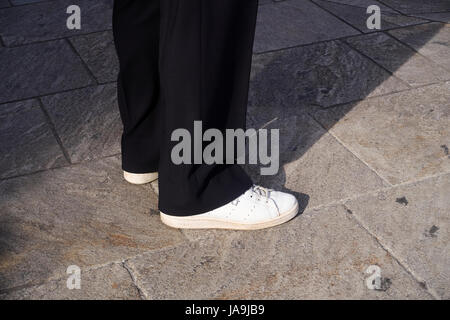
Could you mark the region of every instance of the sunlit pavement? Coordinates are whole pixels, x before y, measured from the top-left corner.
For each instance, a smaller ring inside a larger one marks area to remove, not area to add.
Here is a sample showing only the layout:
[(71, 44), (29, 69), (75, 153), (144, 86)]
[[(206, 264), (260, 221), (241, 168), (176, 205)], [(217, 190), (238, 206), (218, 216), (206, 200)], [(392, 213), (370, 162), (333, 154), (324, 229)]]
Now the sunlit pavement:
[[(157, 212), (157, 185), (133, 186), (122, 180), (119, 143), (121, 127), (116, 100), (115, 80), (118, 68), (111, 31), (111, 0), (0, 0), (0, 213), (0, 299), (266, 299), (450, 299), (450, 281), (450, 4), (449, 0), (311, 0), (260, 1), (248, 110), (248, 127), (280, 128), (280, 152), (282, 167), (277, 175), (258, 177), (259, 168), (247, 167), (257, 184), (292, 191), (298, 196), (303, 213), (288, 223), (271, 229), (249, 232), (225, 231), (180, 231), (163, 226)], [(68, 30), (66, 8), (73, 3), (81, 7), (81, 30)], [(378, 5), (381, 10), (381, 30), (369, 30), (366, 25), (368, 5)], [(74, 274), (66, 274), (71, 264), (81, 268), (81, 288), (70, 289)]]

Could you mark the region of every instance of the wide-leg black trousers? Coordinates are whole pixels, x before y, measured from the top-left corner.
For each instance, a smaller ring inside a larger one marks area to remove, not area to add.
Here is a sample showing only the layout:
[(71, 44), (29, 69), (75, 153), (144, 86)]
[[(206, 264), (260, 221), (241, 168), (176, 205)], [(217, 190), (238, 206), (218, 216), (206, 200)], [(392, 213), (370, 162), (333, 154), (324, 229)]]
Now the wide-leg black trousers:
[(113, 29), (116, 48), (120, 64), (120, 73), (118, 79), (118, 97), (120, 113), (124, 128), (122, 139), (122, 161), (124, 170), (133, 173), (159, 172), (159, 207), (162, 212), (180, 216), (198, 214), (217, 208), (235, 199), (251, 186), (252, 182), (245, 172), (237, 165), (215, 164), (174, 164), (171, 159), (171, 149), (179, 142), (171, 141), (171, 134), (175, 129), (184, 128), (193, 134), (194, 121), (202, 121), (203, 131), (213, 127), (219, 130), (245, 128), (248, 87), (257, 10), (257, 0), (114, 0)]

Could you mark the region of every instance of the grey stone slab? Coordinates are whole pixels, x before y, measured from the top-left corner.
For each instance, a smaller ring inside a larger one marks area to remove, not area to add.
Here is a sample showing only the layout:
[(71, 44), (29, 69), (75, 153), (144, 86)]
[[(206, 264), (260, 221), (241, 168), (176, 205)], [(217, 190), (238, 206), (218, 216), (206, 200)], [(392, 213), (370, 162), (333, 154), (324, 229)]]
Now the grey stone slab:
[(363, 36), (359, 36), (346, 39), (346, 42), (378, 63), (390, 71), (396, 76), (412, 86), (419, 86), (445, 80), (450, 80), (450, 72), (431, 61), (418, 54), (413, 50), (388, 35), (380, 33)]
[(372, 195), (362, 197), (349, 201), (345, 204), (369, 231), (374, 234), (384, 246), (390, 249), (394, 255), (439, 296), (444, 299), (450, 299), (450, 201), (448, 196), (450, 192), (450, 175), (448, 174), (411, 184), (401, 186)]
[(417, 14), (418, 17), (428, 19), (432, 21), (439, 22), (450, 23), (450, 12), (444, 12), (440, 13), (433, 13), (421, 14)]
[(54, 135), (39, 105), (38, 101), (34, 100), (28, 100), (26, 101), (0, 105), (0, 179), (47, 169), (67, 163)]
[(77, 51), (93, 73), (96, 78), (100, 83), (116, 81), (119, 68), (119, 64), (115, 50), (112, 31), (105, 31), (107, 32), (94, 33), (92, 34), (74, 37), (70, 39)]
[(112, 18), (111, 20), (113, 2), (109, 0), (99, 0), (95, 1), (87, 0), (80, 0), (76, 3), (81, 9), (81, 30), (71, 30), (67, 28), (66, 21), (69, 16), (66, 12), (67, 8), (74, 3), (70, 0), (55, 0), (23, 6), (12, 7), (0, 11), (0, 35), (7, 46), (12, 46), (40, 41), (55, 39), (80, 34), (111, 29)]
[(264, 124), (274, 119), (266, 128), (279, 130), (280, 142), (280, 171), (274, 176), (261, 176), (259, 166), (249, 164), (247, 168), (253, 180), (257, 184), (276, 189), (292, 192), (296, 195), (302, 207), (315, 207), (357, 194), (381, 188), (388, 185), (369, 168), (346, 149), (323, 129), (310, 117), (296, 108), (280, 108), (262, 105), (249, 107), (249, 116), (248, 127), (260, 128)]
[(448, 70), (450, 70), (450, 25), (438, 23), (431, 23), (429, 24), (421, 25), (393, 30), (389, 31), (389, 33), (401, 41), (411, 46), (418, 52), (434, 61), (436, 63), (444, 67)]
[(0, 8), (2, 8), (9, 7), (10, 5), (8, 0), (0, 0)]
[(73, 51), (65, 40), (58, 40), (50, 42), (36, 44), (14, 48), (0, 48), (0, 77), (5, 80), (0, 81), (0, 103), (32, 97), (85, 86), (93, 83), (93, 80), (79, 58)]
[(81, 270), (81, 289), (68, 289), (67, 285), (68, 275), (64, 278), (47, 282), (40, 285), (30, 287), (23, 289), (11, 291), (0, 295), (0, 300), (137, 300), (141, 299), (138, 289), (133, 283), (129, 273), (121, 264), (113, 264), (94, 269)]
[(250, 105), (270, 104), (276, 107), (294, 106), (304, 108), (308, 105), (317, 105), (326, 107), (363, 98), (407, 89), (407, 85), (391, 75), (380, 67), (345, 44), (339, 41), (334, 41), (259, 55), (254, 56), (251, 78)]
[[(314, 2), (336, 15), (362, 32), (367, 33), (373, 32), (378, 30), (367, 29), (367, 20), (369, 16), (366, 11), (368, 7), (363, 7), (343, 5), (324, 0), (314, 0)], [(390, 11), (381, 10), (381, 30), (385, 30), (401, 26), (405, 26), (423, 23), (427, 21), (422, 19), (413, 17), (409, 17)]]
[(315, 118), (319, 121), (349, 149), (373, 168), (382, 176), (393, 184), (422, 178), (450, 171), (450, 160), (447, 148), (450, 144), (450, 130), (448, 124), (450, 120), (450, 82), (429, 86), (391, 95), (371, 99), (326, 110), (316, 111)]
[[(202, 231), (186, 230), (186, 234), (195, 241), (172, 248), (144, 254), (136, 258), (131, 259), (126, 263), (136, 276), (136, 281), (147, 298), (152, 299), (343, 299), (425, 299), (430, 298), (429, 294), (377, 244), (373, 238), (355, 222), (353, 218), (339, 206), (307, 212), (288, 223), (275, 228), (250, 232), (216, 231)], [(364, 283), (368, 275), (364, 273), (370, 265), (378, 265), (381, 269), (386, 291), (369, 290)]]
[(157, 199), (149, 186), (140, 186), (132, 185), (124, 181), (119, 158), (113, 157), (81, 165), (52, 170), (24, 177), (0, 181), (0, 250), (2, 258), (0, 262), (0, 289), (16, 288), (20, 286), (38, 284), (49, 279), (61, 278), (69, 265), (84, 267), (102, 265), (112, 261), (120, 261), (144, 252), (178, 244), (186, 239), (178, 230), (169, 228), (162, 224), (156, 210)]
[(264, 5), (259, 7), (258, 19), (255, 38), (254, 52), (262, 52), (327, 40), (329, 40), (351, 35), (359, 34), (359, 32), (310, 2), (302, 0), (292, 0), (288, 1)]
[[(328, 0), (328, 2), (351, 6), (354, 7), (358, 7), (367, 9), (370, 5), (375, 5), (379, 6), (382, 12), (396, 12), (396, 11), (375, 0)], [(315, 2), (317, 1), (313, 0), (311, 1)]]
[(47, 1), (45, 0), (10, 0), (13, 5), (19, 5), (30, 4), (40, 2)]
[(409, 1), (401, 0), (383, 0), (383, 3), (389, 6), (394, 9), (398, 10), (404, 13), (424, 13), (433, 12), (450, 11), (450, 2), (447, 0), (407, 0)]
[(122, 125), (118, 109), (115, 84), (108, 84), (76, 90), (44, 97), (42, 99), (43, 104), (48, 113), (65, 148), (72, 162), (78, 162), (116, 154), (120, 152), (120, 138), (122, 131)]

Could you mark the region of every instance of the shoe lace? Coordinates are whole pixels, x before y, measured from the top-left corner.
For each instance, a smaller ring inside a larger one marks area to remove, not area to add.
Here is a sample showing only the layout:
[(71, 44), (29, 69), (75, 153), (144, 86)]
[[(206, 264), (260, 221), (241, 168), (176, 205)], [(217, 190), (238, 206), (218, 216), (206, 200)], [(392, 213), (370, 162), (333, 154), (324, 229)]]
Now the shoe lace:
[(251, 196), (252, 198), (254, 194), (258, 200), (264, 199), (267, 203), (269, 200), (271, 191), (274, 191), (271, 189), (265, 188), (260, 186), (254, 185), (251, 189), (252, 194)]
[[(253, 185), (250, 190), (250, 197), (251, 197), (255, 196), (257, 200), (265, 199), (266, 202), (268, 202), (270, 198), (270, 192), (274, 190), (270, 189), (255, 185)], [(230, 203), (236, 206), (239, 202), (241, 197), (239, 197)]]

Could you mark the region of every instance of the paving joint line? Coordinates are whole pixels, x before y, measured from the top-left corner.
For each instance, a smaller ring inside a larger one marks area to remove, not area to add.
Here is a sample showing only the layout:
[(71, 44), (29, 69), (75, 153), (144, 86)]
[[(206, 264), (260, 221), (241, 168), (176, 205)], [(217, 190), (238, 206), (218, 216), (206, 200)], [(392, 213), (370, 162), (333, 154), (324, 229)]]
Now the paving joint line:
[(401, 93), (405, 93), (406, 92), (433, 86), (435, 85), (449, 83), (450, 81), (450, 80), (440, 80), (438, 81), (429, 83), (405, 89), (392, 91), (392, 92), (385, 93), (371, 96), (367, 96), (363, 98), (351, 100), (346, 102), (338, 103), (333, 105), (322, 107), (324, 106), (319, 106), (321, 111), (322, 110), (327, 110), (343, 106), (349, 104), (359, 103), (364, 101), (371, 100), (388, 96)]
[[(364, 34), (369, 34), (377, 32), (395, 29), (402, 28), (410, 26), (418, 25), (431, 22), (435, 22), (437, 21), (426, 18), (414, 16), (410, 16), (399, 11), (383, 3), (380, 2), (382, 1), (376, 0), (379, 2), (384, 5), (390, 9), (395, 12), (390, 12), (398, 15), (407, 17), (411, 18), (420, 19), (424, 21), (425, 22), (414, 23), (406, 26), (402, 26), (398, 25), (395, 27), (390, 28), (376, 31), (365, 32), (357, 27), (352, 25), (349, 23), (346, 24), (349, 24), (359, 31)], [(366, 7), (361, 7), (349, 4), (341, 3), (336, 2), (328, 0), (323, 0), (323, 1), (337, 5), (345, 6), (348, 7), (364, 9)], [(336, 15), (327, 9), (323, 8), (318, 4), (313, 1), (315, 0), (308, 0), (313, 2), (324, 10), (328, 11), (331, 14)], [(342, 21), (346, 22), (345, 20)]]
[(55, 95), (58, 94), (71, 92), (84, 89), (97, 87), (98, 86), (103, 86), (117, 83), (117, 81), (107, 81), (109, 82), (105, 82), (97, 84), (96, 83), (83, 86), (79, 87), (72, 88), (59, 91), (52, 92), (39, 95), (22, 98), (17, 99), (13, 100), (9, 100), (1, 102), (0, 105), (5, 104), (22, 102), (30, 100), (42, 98)]
[(356, 27), (351, 24), (331, 11), (331, 10), (325, 8), (320, 5), (312, 0), (309, 0), (309, 2), (323, 10), (336, 18), (345, 24), (349, 26), (353, 29), (361, 33), (364, 33)]
[(392, 185), (383, 175), (379, 173), (370, 165), (348, 147), (336, 136), (330, 131), (325, 128), (315, 117), (311, 115), (307, 112), (306, 115), (309, 117), (315, 122), (340, 144), (343, 148), (349, 152), (357, 159), (376, 175), (384, 182), (389, 186), (393, 186)]
[[(87, 164), (93, 162), (119, 156), (122, 154), (120, 153), (116, 153), (92, 159), (75, 162), (66, 165), (62, 165), (51, 168), (33, 171), (34, 172), (25, 173), (4, 178), (0, 178), (0, 181), (4, 180), (8, 180), (41, 173), (47, 171), (61, 169), (69, 167), (73, 167), (79, 165)], [(328, 110), (334, 108), (340, 107), (347, 104), (356, 103), (364, 101), (387, 96), (395, 94), (407, 92), (413, 90), (424, 88), (438, 84), (448, 83), (450, 81), (440, 81), (436, 82), (402, 90), (395, 91), (388, 93), (367, 97), (361, 99), (357, 99), (346, 102), (328, 106), (326, 107), (320, 107), (317, 111), (324, 110)], [(49, 96), (58, 93), (53, 93), (47, 95), (8, 102), (4, 103), (11, 103), (25, 101), (33, 99), (37, 99), (41, 97)], [(73, 91), (91, 87), (96, 87), (94, 86), (86, 86), (88, 87), (81, 88), (71, 89), (60, 92), (61, 93)], [(308, 112), (305, 112), (316, 121), (314, 115)], [(106, 84), (111, 84), (116, 82), (110, 82)], [(273, 121), (277, 119), (273, 119)], [(325, 129), (327, 132), (329, 131)]]
[[(116, 265), (120, 265), (124, 268), (123, 263), (136, 258), (142, 257), (146, 254), (158, 252), (175, 248), (184, 243), (190, 243), (189, 239), (186, 239), (186, 241), (160, 248), (150, 249), (134, 255), (118, 260), (109, 261), (101, 264), (92, 265), (81, 267), (82, 272), (89, 272), (94, 271), (110, 266)], [(46, 279), (39, 280), (35, 282), (32, 281), (21, 285), (11, 287), (1, 288), (0, 290), (0, 294), (5, 294), (17, 291), (28, 288), (35, 287), (56, 281), (60, 281), (65, 279), (64, 273), (60, 273), (52, 276)]]
[[(391, 71), (380, 64), (372, 58), (361, 51), (346, 41), (345, 40), (341, 40), (338, 42), (342, 43), (352, 50), (353, 50), (370, 61), (377, 66), (388, 73), (391, 77), (393, 77), (402, 83), (406, 85), (409, 89), (413, 88), (410, 84), (398, 77)], [(387, 78), (383, 80), (383, 82), (387, 80), (389, 78)]]
[[(449, 175), (450, 172), (445, 172), (434, 175), (414, 180), (408, 181), (387, 187), (382, 188), (344, 198), (324, 204), (309, 208), (304, 211), (305, 213), (323, 208), (339, 205), (345, 206), (345, 202), (356, 199), (363, 196), (374, 195), (381, 191), (387, 191), (401, 186), (405, 186), (435, 178), (440, 176)], [(112, 261), (101, 264), (89, 266), (83, 268), (84, 271), (93, 271), (108, 266), (116, 264), (122, 264), (127, 261), (141, 257), (149, 253), (155, 253), (176, 248), (185, 243), (193, 243), (201, 241), (201, 239), (190, 239), (185, 236), (186, 242), (182, 242), (164, 247), (147, 250), (140, 253), (121, 260)], [(3, 294), (20, 290), (25, 288), (34, 287), (53, 281), (62, 280), (64, 276), (60, 275), (36, 282), (13, 287), (0, 289), (0, 294)], [(375, 236), (375, 238), (378, 243), (378, 239)]]
[(39, 97), (37, 100), (39, 104), (40, 108), (43, 113), (50, 128), (62, 152), (64, 157), (68, 163), (68, 164), (72, 164), (69, 154), (65, 148), (61, 139), (56, 129), (56, 127), (52, 120), (41, 99)]
[[(358, 220), (357, 214), (354, 213), (350, 214), (352, 220), (354, 220), (356, 224), (368, 233), (370, 237), (372, 237), (385, 252), (389, 254), (394, 261), (395, 261), (417, 282), (419, 286), (423, 289), (436, 300), (441, 300), (441, 298), (426, 282), (426, 281), (416, 274), (410, 267), (394, 254), (393, 250), (386, 245), (372, 232), (367, 228), (359, 218)], [(344, 204), (342, 204), (345, 210), (351, 210)]]
[(30, 42), (20, 43), (15, 45), (7, 46), (5, 44), (5, 48), (9, 48), (12, 49), (25, 47), (31, 45), (48, 43), (51, 42), (62, 41), (66, 39), (77, 37), (92, 35), (92, 34), (105, 32), (109, 31), (113, 31), (110, 27), (109, 29), (105, 29), (94, 31), (83, 33), (82, 33), (71, 35), (62, 36), (49, 39), (38, 40)]
[(406, 14), (404, 15), (417, 15), (421, 14), (423, 15), (427, 14), (444, 13), (450, 13), (450, 10), (442, 10), (444, 11), (439, 11), (423, 12), (414, 12)]
[[(48, 3), (55, 2), (52, 0), (42, 0), (38, 2), (33, 2), (20, 4), (14, 5), (11, 0), (9, 0), (11, 7), (20, 7), (36, 5), (42, 3)], [(6, 8), (1, 8), (4, 9), (8, 9)]]
[[(99, 84), (95, 76), (94, 77), (91, 71), (87, 66), (82, 58), (81, 58), (71, 42), (68, 38), (63, 38), (61, 39), (65, 39), (68, 41), (72, 48), (77, 54), (82, 61), (85, 66), (90, 73), (93, 78), (97, 83), (97, 85)], [(384, 246), (379, 242), (377, 238), (366, 229), (362, 226), (372, 237), (374, 237), (377, 241), (383, 248), (386, 251), (401, 265), (405, 268), (392, 254), (388, 249), (384, 248)], [(323, 41), (322, 42), (327, 42), (334, 41), (342, 39), (343, 40), (352, 37), (357, 36), (359, 35), (353, 35), (351, 36), (347, 36), (339, 39), (335, 39)], [(49, 120), (50, 119), (44, 108), (41, 100), (40, 99), (41, 96), (36, 97), (39, 101), (40, 106), (43, 110)], [(126, 261), (122, 261), (122, 265), (128, 272), (132, 278), (133, 279), (132, 271), (130, 271), (126, 265), (125, 267)], [(288, 48), (283, 48), (277, 51), (281, 51), (293, 48), (294, 47), (286, 47)], [(73, 164), (69, 161), (70, 165), (68, 167), (75, 165), (81, 164), (87, 162), (76, 163), (78, 164)], [(33, 5), (33, 3), (29, 3), (31, 4), (15, 5), (13, 7), (29, 5)], [(66, 91), (69, 91), (78, 90), (82, 88), (76, 88), (74, 89), (70, 89)], [(113, 157), (119, 154), (114, 154), (116, 155), (112, 155), (104, 157), (105, 158)], [(91, 161), (97, 161), (104, 158), (96, 158), (98, 159), (94, 159)], [(138, 286), (134, 283), (138, 291), (141, 293), (141, 292)], [(316, 42), (316, 43), (312, 43), (306, 45), (313, 45), (317, 43), (321, 43), (321, 42)], [(315, 118), (308, 114), (313, 120), (317, 122)], [(105, 32), (106, 30), (105, 31), (101, 31), (91, 32), (94, 33)], [(19, 101), (21, 101), (28, 100), (32, 98), (27, 98), (29, 99), (23, 99)], [(55, 92), (54, 94), (60, 93), (65, 91)], [(398, 185), (393, 185), (389, 184), (390, 186), (395, 187)], [(258, 54), (268, 53), (269, 51), (260, 53)], [(447, 173), (442, 173), (438, 176), (444, 175)], [(58, 135), (57, 134), (55, 128), (54, 134)], [(52, 169), (48, 169), (46, 170), (41, 170), (43, 171), (47, 171)], [(51, 95), (52, 94), (47, 94), (43, 96), (45, 96)], [(52, 123), (51, 123), (53, 127), (52, 128), (52, 132), (54, 128), (54, 127)], [(380, 32), (383, 32), (388, 33), (384, 30)], [(53, 40), (49, 40), (47, 41), (52, 41), (56, 39), (51, 39)], [(154, 250), (150, 250), (146, 252), (150, 252)], [(410, 273), (406, 268), (405, 270), (409, 273)], [(400, 92), (407, 91), (409, 90), (404, 90)], [(0, 43), (2, 40), (0, 36), (0, 38)], [(427, 86), (432, 84), (428, 84), (424, 86)], [(334, 138), (340, 142), (336, 137)], [(318, 6), (317, 4), (313, 2), (314, 4)], [(329, 10), (326, 10), (322, 8), (323, 10), (327, 11)], [(354, 153), (349, 150), (352, 154)], [(426, 179), (430, 178), (431, 177), (427, 177)], [(49, 1), (44, 1), (47, 2), (51, 2)], [(51, 168), (54, 169), (58, 169), (56, 168)], [(405, 27), (401, 27), (399, 28), (403, 28)], [(78, 36), (82, 36), (84, 35), (80, 35)], [(401, 40), (395, 39), (399, 41)], [(30, 44), (26, 44), (24, 45), (28, 45)], [(113, 83), (115, 82), (111, 82), (109, 83)], [(167, 249), (167, 247), (163, 249)], [(110, 262), (108, 265), (111, 264)], [(90, 86), (87, 87), (91, 87), (91, 85)], [(86, 35), (88, 34), (83, 34)], [(299, 45), (302, 46), (304, 45)], [(391, 94), (393, 93), (388, 93)]]
[(313, 211), (332, 206), (340, 205), (344, 205), (346, 202), (358, 199), (359, 198), (367, 196), (376, 196), (380, 192), (386, 192), (404, 186), (408, 186), (443, 176), (450, 175), (450, 171), (446, 172), (440, 173), (421, 178), (407, 181), (400, 183), (376, 189), (361, 193), (356, 194), (352, 196), (347, 197), (314, 206), (314, 207), (307, 208), (303, 211), (306, 212)]
[[(0, 290), (0, 294), (6, 294), (24, 289), (36, 287), (47, 284), (48, 283), (60, 281), (64, 280), (65, 278), (63, 274), (58, 273), (47, 278), (48, 279), (43, 279), (36, 281), (31, 281), (24, 284), (11, 287), (1, 288)], [(111, 261), (113, 262), (108, 262), (101, 264), (85, 267), (82, 268), (82, 271), (86, 272), (93, 271), (109, 266), (120, 263), (121, 262)]]
[[(417, 50), (413, 47), (411, 46), (407, 43), (396, 37), (390, 33), (389, 32), (385, 32), (385, 34), (389, 36), (393, 39), (400, 42), (401, 43), (410, 49), (417, 54), (433, 64), (438, 66), (447, 71), (450, 72), (450, 68), (448, 69), (444, 66), (440, 64), (439, 64), (426, 56), (422, 54)], [(436, 23), (443, 24), (439, 22), (432, 22), (426, 24)]]
[[(394, 185), (370, 191), (330, 202), (306, 209), (304, 213), (328, 207), (339, 205), (345, 206), (345, 202), (352, 200), (358, 199), (359, 197), (375, 195), (379, 192), (391, 190), (398, 187), (412, 185), (412, 184), (428, 180), (441, 176), (450, 175), (450, 172), (445, 172), (417, 179), (404, 182)], [(201, 241), (201, 239), (190, 239), (185, 236), (186, 242), (182, 242), (164, 247), (147, 250), (135, 255), (120, 260), (112, 261), (101, 264), (84, 267), (83, 270), (87, 271), (91, 271), (115, 264), (120, 264), (127, 261), (141, 257), (149, 253), (155, 253), (176, 248), (185, 243), (193, 243)], [(49, 282), (63, 279), (62, 275), (53, 277), (34, 283), (30, 283), (14, 287), (0, 289), (0, 294), (7, 292), (16, 291), (25, 288), (38, 286)]]
[(8, 177), (2, 178), (0, 178), (0, 182), (3, 181), (19, 178), (23, 177), (27, 177), (49, 171), (59, 170), (61, 169), (70, 168), (100, 161), (110, 158), (116, 157), (121, 155), (121, 153), (117, 153), (109, 155), (108, 155), (92, 159), (86, 160), (81, 161), (83, 162), (72, 162), (64, 165), (56, 166), (51, 168), (38, 170), (32, 172), (20, 174)]
[(395, 8), (385, 3), (383, 3), (385, 2), (381, 0), (377, 0), (377, 1), (385, 6), (401, 15), (405, 15), (402, 12)]
[(74, 45), (70, 40), (69, 38), (65, 38), (65, 39), (69, 46), (77, 57), (79, 58), (82, 64), (90, 76), (91, 77), (92, 77), (96, 85), (99, 85), (99, 81), (98, 80), (92, 71), (84, 60), (76, 49)]
[(134, 275), (134, 273), (131, 269), (131, 267), (127, 265), (127, 261), (129, 260), (123, 260), (120, 265), (126, 270), (130, 277), (133, 284), (138, 292), (141, 299), (144, 300), (148, 300), (147, 294), (145, 292), (138, 284), (136, 275)]
[(402, 15), (408, 16), (411, 14), (420, 14), (435, 13), (439, 13), (450, 12), (450, 11), (439, 11), (435, 12), (435, 11), (430, 12), (418, 13), (404, 13), (385, 3), (384, 0), (377, 0), (378, 2), (391, 9), (401, 14)]
[[(291, 50), (303, 47), (311, 46), (315, 45), (322, 44), (329, 42), (334, 42), (340, 40), (344, 40), (348, 38), (356, 37), (364, 35), (366, 33), (363, 33), (359, 32), (358, 34), (348, 35), (341, 37), (319, 41), (308, 43), (299, 44), (281, 48), (274, 49), (258, 52), (254, 52), (253, 55), (261, 55), (273, 53), (278, 53), (282, 52), (286, 50)], [(398, 26), (400, 27), (395, 27), (384, 30), (379, 30), (371, 32), (370, 34), (374, 34), (379, 33), (386, 31), (396, 30), (406, 28), (409, 26)], [(425, 22), (416, 24), (410, 26), (416, 26), (428, 24), (431, 22), (426, 21)]]

